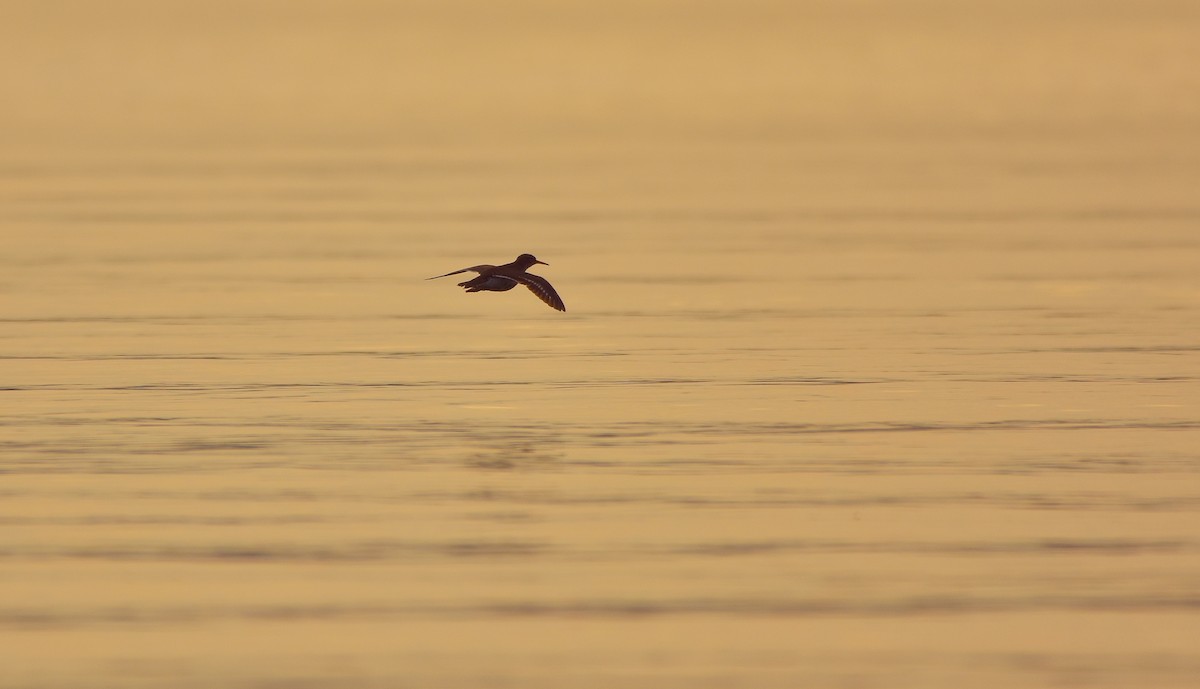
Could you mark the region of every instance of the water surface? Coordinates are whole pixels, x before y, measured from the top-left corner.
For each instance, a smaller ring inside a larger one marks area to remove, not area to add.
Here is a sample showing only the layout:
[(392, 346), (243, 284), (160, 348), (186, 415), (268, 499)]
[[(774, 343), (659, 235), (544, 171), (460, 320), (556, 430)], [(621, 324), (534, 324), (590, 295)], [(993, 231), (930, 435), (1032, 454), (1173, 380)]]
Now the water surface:
[[(663, 136), (684, 104), (743, 82), (713, 67), (713, 83), (686, 80), (599, 131), (554, 97), (522, 106), (562, 127), (524, 140), (506, 112), (459, 111), (436, 141), (408, 142), (421, 108), (391, 129), (288, 81), (240, 71), (204, 118), (173, 104), (174, 121), (145, 125), (155, 145), (109, 146), (143, 126), (108, 121), (117, 101), (103, 99), (89, 116), (90, 146), (36, 141), (11, 149), (0, 170), (5, 250), (0, 258), (0, 628), (3, 686), (358, 687), (426, 686), (615, 687), (1190, 687), (1200, 675), (1200, 453), (1200, 252), (1197, 138), (1175, 117), (1190, 107), (1152, 100), (1176, 82), (1171, 68), (1135, 88), (1146, 110), (1115, 102), (1092, 121), (1080, 114), (1108, 91), (1074, 93), (1071, 108), (1039, 111), (1005, 97), (1113, 65), (1093, 47), (1094, 65), (1054, 62), (1056, 72), (998, 77), (991, 87), (950, 100), (938, 121), (936, 99), (916, 86), (880, 93), (891, 109), (860, 108), (846, 84), (873, 62), (856, 53), (845, 81), (791, 83), (780, 71), (741, 86), (741, 100), (682, 119), (683, 134)], [(187, 58), (201, 27), (222, 26), (236, 56), (257, 34), (280, 60), (290, 31), (353, 47), (316, 80), (352, 104), (376, 100), (338, 76), (380, 48), (379, 7), (363, 2), (327, 34), (316, 2), (281, 30), (228, 25), (207, 15), (195, 30), (159, 17), (183, 38), (167, 64), (210, 74)], [(465, 294), (437, 273), (535, 252), (569, 309), (560, 315), (526, 292)], [(747, 69), (789, 51), (771, 12), (878, 39), (889, 25), (759, 5), (735, 21), (733, 37), (766, 47), (741, 57)], [(1151, 57), (1183, 10), (1164, 2), (1132, 24), (1116, 2), (1067, 42), (1075, 47), (1117, 31), (1125, 52)], [(527, 26), (531, 47), (501, 53), (505, 68), (575, 35), (611, 61), (603, 36), (638, 36), (570, 14)], [(997, 65), (999, 56), (963, 50), (952, 26), (913, 22), (882, 46), (921, 62), (946, 52)], [(767, 95), (777, 88), (827, 89), (842, 127)], [(715, 19), (704, 13), (676, 32), (684, 42), (650, 61), (668, 74), (672, 56), (700, 56)], [(309, 94), (279, 142), (245, 147), (196, 144), (263, 135), (274, 109)], [(624, 84), (619, 60), (593, 84), (639, 104), (657, 71)], [(426, 9), (460, 46), (488, 30)], [(72, 23), (45, 30), (49, 46), (101, 40)], [(454, 97), (480, 106), (493, 96), (479, 75)], [(514, 135), (457, 141), (474, 120)], [(978, 97), (1010, 127), (979, 127)], [(950, 64), (930, 78), (944, 85), (970, 82)], [(147, 75), (117, 78), (115, 88), (142, 92)], [(230, 105), (250, 100), (266, 107), (237, 120)], [(45, 137), (54, 119), (14, 123)], [(932, 32), (929, 54), (901, 49)], [(177, 84), (145, 96), (165, 108)], [(1043, 17), (1031, 5), (997, 21)], [(1053, 52), (1048, 28), (1030, 50)], [(110, 58), (132, 61), (138, 38)], [(417, 93), (446, 95), (421, 79)]]

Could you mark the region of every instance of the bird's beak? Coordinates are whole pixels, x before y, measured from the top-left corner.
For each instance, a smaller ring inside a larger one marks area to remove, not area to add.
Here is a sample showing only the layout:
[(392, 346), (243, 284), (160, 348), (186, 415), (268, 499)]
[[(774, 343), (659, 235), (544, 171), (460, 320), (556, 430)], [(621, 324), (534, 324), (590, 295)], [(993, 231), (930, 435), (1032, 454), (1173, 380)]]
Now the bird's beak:
[(535, 260), (535, 263), (549, 266), (550, 264), (547, 263), (539, 260)]

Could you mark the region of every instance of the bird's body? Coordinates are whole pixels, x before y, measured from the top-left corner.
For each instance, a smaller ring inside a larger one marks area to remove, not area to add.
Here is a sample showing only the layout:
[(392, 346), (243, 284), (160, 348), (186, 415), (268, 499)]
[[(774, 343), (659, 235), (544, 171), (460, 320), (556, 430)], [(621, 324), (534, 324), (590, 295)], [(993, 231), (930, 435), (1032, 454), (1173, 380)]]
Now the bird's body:
[(543, 277), (526, 272), (534, 264), (549, 265), (528, 254), (522, 254), (513, 262), (498, 266), (483, 264), (462, 269), (430, 278), (434, 279), (467, 272), (479, 273), (477, 277), (457, 284), (469, 292), (492, 291), (507, 291), (519, 284), (523, 284), (549, 306), (560, 311), (565, 311), (565, 305), (551, 284)]

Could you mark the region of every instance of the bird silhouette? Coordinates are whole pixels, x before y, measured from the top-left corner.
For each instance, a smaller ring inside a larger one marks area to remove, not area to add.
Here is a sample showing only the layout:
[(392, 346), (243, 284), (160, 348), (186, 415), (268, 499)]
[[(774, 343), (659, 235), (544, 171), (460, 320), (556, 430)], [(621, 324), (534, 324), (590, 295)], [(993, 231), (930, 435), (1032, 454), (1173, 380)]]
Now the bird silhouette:
[(541, 300), (554, 309), (565, 312), (566, 308), (563, 302), (551, 284), (543, 277), (526, 272), (534, 264), (550, 265), (529, 254), (520, 254), (513, 262), (497, 266), (484, 264), (465, 268), (427, 279), (431, 280), (467, 272), (476, 272), (478, 276), (470, 280), (458, 283), (467, 292), (494, 291), (507, 291), (522, 283)]

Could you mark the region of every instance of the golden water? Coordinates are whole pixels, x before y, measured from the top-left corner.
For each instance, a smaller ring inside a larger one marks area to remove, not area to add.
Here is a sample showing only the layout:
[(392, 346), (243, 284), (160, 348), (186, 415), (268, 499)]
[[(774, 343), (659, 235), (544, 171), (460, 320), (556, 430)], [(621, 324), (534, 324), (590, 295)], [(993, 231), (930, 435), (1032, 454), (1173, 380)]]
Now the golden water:
[[(662, 1), (591, 6), (554, 3), (18, 3), (3, 27), (6, 147), (0, 175), (0, 687), (1039, 687), (1193, 687), (1200, 674), (1200, 232), (1196, 12), (1190, 3), (677, 3)], [(534, 252), (569, 308), (560, 315), (523, 290), (472, 295), (427, 276)]]

